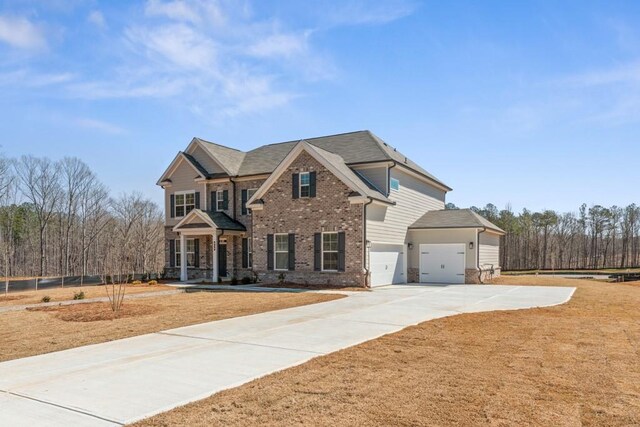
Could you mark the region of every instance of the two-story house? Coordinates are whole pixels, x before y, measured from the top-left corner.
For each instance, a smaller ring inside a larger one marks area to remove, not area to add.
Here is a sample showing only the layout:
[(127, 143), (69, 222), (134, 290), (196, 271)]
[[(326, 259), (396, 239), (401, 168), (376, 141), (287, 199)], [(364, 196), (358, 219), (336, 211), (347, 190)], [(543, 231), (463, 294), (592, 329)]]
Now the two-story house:
[(490, 274), (499, 275), (499, 238), (503, 231), (470, 210), (444, 210), (446, 194), (451, 188), (367, 130), (342, 134), (266, 145), (246, 152), (194, 138), (185, 150), (177, 155), (158, 182), (165, 191), (166, 229), (166, 275), (184, 280), (203, 278), (210, 281), (257, 276), (263, 282), (272, 283), (281, 278), (289, 282), (308, 284), (372, 286), (411, 282), (452, 283), (477, 283)]

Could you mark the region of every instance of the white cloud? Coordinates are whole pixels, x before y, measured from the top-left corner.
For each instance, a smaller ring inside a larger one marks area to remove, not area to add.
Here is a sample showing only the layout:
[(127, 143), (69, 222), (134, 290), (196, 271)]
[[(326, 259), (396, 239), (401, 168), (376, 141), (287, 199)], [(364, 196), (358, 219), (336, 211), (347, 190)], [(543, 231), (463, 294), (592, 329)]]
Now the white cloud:
[(21, 17), (0, 16), (0, 40), (13, 47), (24, 49), (38, 50), (46, 47), (47, 43), (42, 29), (37, 26), (25, 18)]
[(94, 10), (88, 15), (87, 20), (89, 23), (100, 29), (105, 29), (107, 26), (103, 13), (97, 10)]
[(30, 87), (42, 87), (56, 85), (71, 82), (75, 77), (75, 75), (71, 73), (37, 73), (27, 69), (21, 69), (4, 73), (0, 73), (0, 86), (19, 85)]
[(259, 40), (248, 48), (248, 54), (259, 57), (289, 57), (306, 53), (308, 48), (307, 44), (308, 32), (303, 34), (274, 34), (266, 37)]
[(413, 13), (416, 8), (415, 2), (407, 0), (346, 0), (342, 2), (339, 2), (337, 7), (328, 6), (320, 13), (325, 14), (329, 20), (330, 24), (339, 25), (385, 24), (405, 17)]
[(172, 1), (150, 0), (146, 2), (145, 11), (146, 15), (151, 16), (161, 16), (176, 21), (197, 24), (203, 23), (219, 25), (225, 23), (224, 15), (216, 1), (208, 0), (176, 0)]
[(96, 130), (102, 132), (112, 134), (121, 134), (126, 133), (125, 129), (107, 122), (99, 120), (86, 118), (76, 118), (73, 122), (76, 126), (92, 130)]

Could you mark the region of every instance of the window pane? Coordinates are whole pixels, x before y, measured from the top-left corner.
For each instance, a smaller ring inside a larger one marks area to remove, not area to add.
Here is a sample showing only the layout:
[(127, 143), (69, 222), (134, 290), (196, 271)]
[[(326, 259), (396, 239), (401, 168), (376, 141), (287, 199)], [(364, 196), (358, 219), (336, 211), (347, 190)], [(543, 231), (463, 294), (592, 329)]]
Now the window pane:
[(175, 197), (175, 203), (176, 205), (180, 205), (184, 204), (184, 194), (176, 194)]
[(310, 176), (309, 173), (301, 173), (300, 176), (300, 184), (303, 185), (309, 185), (310, 180)]
[(303, 186), (301, 186), (300, 191), (300, 197), (309, 197), (310, 193), (309, 186), (307, 185)]
[(395, 190), (399, 190), (399, 180), (391, 177), (390, 184), (391, 189)]
[(337, 252), (327, 252), (323, 253), (323, 269), (326, 270), (337, 270), (337, 266), (338, 256)]
[(185, 215), (185, 213), (184, 206), (176, 206), (175, 208), (177, 217), (181, 217)]
[(187, 239), (187, 252), (194, 252), (195, 250), (195, 240), (191, 239)]
[(280, 270), (284, 270), (288, 269), (288, 253), (276, 253), (276, 257), (275, 268)]
[(192, 267), (195, 266), (195, 254), (193, 253), (188, 253), (187, 256), (187, 265), (188, 267)]
[(247, 191), (247, 200), (248, 200), (254, 195), (257, 190), (255, 189), (250, 189), (248, 190)]
[(288, 252), (288, 235), (276, 235), (275, 238), (275, 251), (278, 252)]
[(186, 215), (187, 214), (193, 210), (195, 208), (194, 205), (187, 205), (185, 211)]
[(324, 234), (323, 235), (323, 251), (337, 251), (338, 249), (337, 237), (337, 233), (326, 233)]
[(194, 204), (195, 202), (195, 198), (194, 193), (189, 193), (185, 195), (185, 198), (186, 204)]

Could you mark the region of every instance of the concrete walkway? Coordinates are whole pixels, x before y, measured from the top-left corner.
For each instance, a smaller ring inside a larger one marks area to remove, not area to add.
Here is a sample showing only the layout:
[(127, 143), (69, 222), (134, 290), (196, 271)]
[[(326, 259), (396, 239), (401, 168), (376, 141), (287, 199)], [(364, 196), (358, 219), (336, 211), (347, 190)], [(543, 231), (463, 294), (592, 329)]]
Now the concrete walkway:
[(527, 308), (560, 304), (569, 300), (575, 288), (455, 285), (451, 286), (407, 286), (380, 287), (372, 292), (356, 292), (339, 300), (202, 324), (38, 356), (0, 363), (0, 425), (97, 426), (122, 425), (203, 398), (222, 390), (235, 387), (273, 372), (303, 363), (312, 358), (398, 331), (407, 326), (433, 319), (462, 313)]

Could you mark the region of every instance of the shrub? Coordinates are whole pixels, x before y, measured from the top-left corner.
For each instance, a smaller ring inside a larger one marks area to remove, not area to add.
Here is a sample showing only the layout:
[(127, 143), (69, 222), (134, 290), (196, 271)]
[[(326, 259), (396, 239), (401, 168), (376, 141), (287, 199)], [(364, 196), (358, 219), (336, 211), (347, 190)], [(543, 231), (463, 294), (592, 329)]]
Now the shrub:
[(254, 271), (252, 271), (252, 283), (257, 284), (259, 280), (259, 278), (258, 274)]
[(76, 300), (81, 300), (85, 299), (85, 293), (83, 291), (79, 291), (81, 292), (74, 293), (74, 295), (73, 299)]
[(139, 280), (134, 280), (133, 282), (132, 280), (132, 285), (140, 285), (143, 283)]
[(159, 283), (155, 280), (150, 280), (149, 282), (148, 280), (148, 285), (153, 286), (157, 285)]
[(50, 302), (51, 300), (50, 296), (46, 295), (42, 297), (41, 302), (46, 303)]
[(233, 276), (232, 277), (230, 283), (232, 285), (237, 285), (238, 283), (238, 279), (235, 275)]
[(241, 283), (247, 285), (245, 284), (250, 284), (254, 282), (250, 276), (245, 276), (241, 279)]
[(284, 284), (286, 278), (286, 274), (283, 272), (282, 272), (277, 275), (278, 280), (279, 284), (282, 285)]

